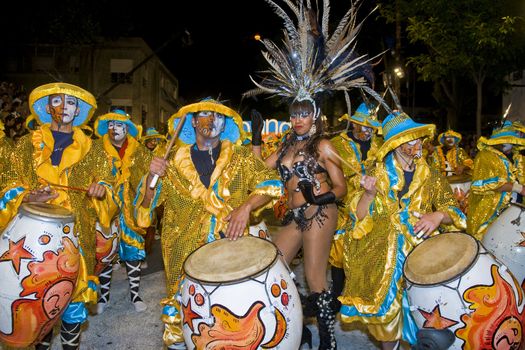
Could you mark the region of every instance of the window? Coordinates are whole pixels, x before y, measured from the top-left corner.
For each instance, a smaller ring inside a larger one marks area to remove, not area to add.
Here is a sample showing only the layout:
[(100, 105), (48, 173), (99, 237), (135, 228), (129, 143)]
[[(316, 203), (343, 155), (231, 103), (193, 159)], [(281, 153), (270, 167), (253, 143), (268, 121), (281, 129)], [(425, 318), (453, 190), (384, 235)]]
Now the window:
[(111, 83), (120, 83), (133, 84), (133, 74), (126, 74), (133, 69), (133, 60), (129, 59), (111, 59), (110, 63)]
[(122, 110), (131, 116), (132, 112), (132, 100), (130, 99), (112, 99), (111, 101), (111, 105), (110, 110), (112, 111), (116, 109), (118, 109)]

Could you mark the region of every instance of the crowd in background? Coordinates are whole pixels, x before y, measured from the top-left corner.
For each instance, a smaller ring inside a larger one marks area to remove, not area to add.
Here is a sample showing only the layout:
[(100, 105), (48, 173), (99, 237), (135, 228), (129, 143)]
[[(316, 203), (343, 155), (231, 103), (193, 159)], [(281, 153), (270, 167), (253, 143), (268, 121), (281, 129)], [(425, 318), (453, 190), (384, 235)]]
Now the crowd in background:
[(17, 85), (11, 82), (2, 81), (0, 84), (0, 118), (4, 125), (6, 136), (16, 142), (20, 137), (29, 132), (25, 126), (25, 119), (30, 113), (28, 103), (28, 98), (27, 93), (23, 85)]

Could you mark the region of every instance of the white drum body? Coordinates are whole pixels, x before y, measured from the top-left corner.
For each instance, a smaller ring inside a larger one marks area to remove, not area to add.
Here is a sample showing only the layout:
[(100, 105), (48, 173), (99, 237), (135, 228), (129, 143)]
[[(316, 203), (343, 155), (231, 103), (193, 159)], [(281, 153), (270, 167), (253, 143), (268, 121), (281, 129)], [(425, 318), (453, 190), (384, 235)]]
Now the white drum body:
[(50, 331), (69, 303), (75, 286), (79, 268), (79, 251), (77, 238), (74, 234), (74, 216), (67, 210), (58, 206), (42, 203), (26, 203), (21, 205), (18, 213), (10, 222), (2, 234), (0, 240), (0, 274), (2, 281), (0, 285), (0, 340), (9, 346), (26, 347), (38, 342)]
[(249, 234), (253, 236), (265, 239), (271, 241), (271, 239), (268, 228), (264, 220), (257, 224), (249, 226)]
[(525, 207), (519, 204), (511, 203), (488, 228), (482, 240), (483, 245), (508, 267), (521, 285), (525, 280), (525, 215), (524, 215)]
[(230, 257), (238, 263), (247, 257), (236, 256), (236, 252), (243, 251), (235, 245), (240, 241), (269, 245), (278, 252), (272, 242), (250, 236), (245, 236), (236, 241), (219, 240), (201, 247), (189, 256), (184, 265), (186, 274), (181, 293), (181, 307), (184, 338), (188, 349), (283, 349), (298, 349), (300, 345), (302, 326), (302, 309), (298, 292), (289, 271), (276, 253), (266, 268), (249, 276), (228, 281), (233, 275), (225, 275), (217, 276), (222, 282), (210, 281), (214, 276), (203, 277), (206, 281), (191, 276), (191, 256), (204, 248), (210, 251), (203, 254), (211, 256), (215, 248), (210, 245), (221, 245), (230, 251), (220, 259), (226, 262)]
[(120, 234), (119, 217), (118, 215), (111, 221), (111, 225), (109, 229), (104, 229), (99, 222), (96, 222), (96, 255), (95, 274), (98, 275), (111, 263), (119, 251), (119, 240)]
[(408, 299), (412, 315), (419, 329), (443, 329), (447, 328), (454, 332), (456, 339), (450, 349), (519, 349), (523, 346), (524, 320), (523, 316), (525, 302), (523, 290), (506, 266), (498, 262), (490, 252), (486, 251), (480, 243), (476, 241), (479, 249), (471, 265), (464, 271), (458, 275), (446, 281), (439, 283), (427, 285), (414, 283), (405, 275)]

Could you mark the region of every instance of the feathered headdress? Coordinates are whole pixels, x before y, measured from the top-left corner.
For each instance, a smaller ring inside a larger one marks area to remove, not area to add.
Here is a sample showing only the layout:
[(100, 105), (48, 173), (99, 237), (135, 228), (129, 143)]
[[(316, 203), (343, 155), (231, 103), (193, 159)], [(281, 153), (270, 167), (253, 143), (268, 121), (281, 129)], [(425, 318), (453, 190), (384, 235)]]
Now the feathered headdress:
[[(288, 13), (273, 0), (265, 0), (279, 17), (284, 20), (284, 34), (283, 47), (279, 47), (272, 41), (268, 39), (261, 39), (265, 49), (262, 54), (270, 66), (269, 70), (261, 72), (266, 76), (258, 83), (250, 75), (250, 78), (257, 87), (245, 93), (245, 98), (265, 93), (298, 101), (308, 100), (314, 105), (314, 109), (319, 113), (315, 103), (315, 98), (321, 93), (331, 91), (344, 91), (348, 105), (349, 100), (347, 91), (353, 88), (362, 88), (381, 102), (381, 97), (368, 86), (365, 78), (372, 59), (368, 59), (365, 55), (358, 55), (355, 51), (356, 39), (364, 21), (357, 23), (357, 13), (359, 6), (359, 0), (353, 2), (350, 8), (342, 18), (333, 33), (329, 33), (330, 0), (322, 0), (322, 9), (315, 10), (312, 6), (311, 0), (282, 0), (293, 14), (295, 22), (290, 18)], [(319, 14), (322, 15), (320, 23), (318, 19)]]

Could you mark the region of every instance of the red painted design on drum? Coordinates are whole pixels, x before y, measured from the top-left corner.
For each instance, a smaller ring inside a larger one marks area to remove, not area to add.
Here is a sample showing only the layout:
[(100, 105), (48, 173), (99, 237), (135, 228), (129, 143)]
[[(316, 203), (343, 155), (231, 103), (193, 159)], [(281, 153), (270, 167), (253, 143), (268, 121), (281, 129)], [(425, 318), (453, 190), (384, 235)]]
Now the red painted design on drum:
[(191, 303), (191, 299), (189, 299), (187, 304), (186, 305), (182, 304), (183, 318), (183, 326), (186, 325), (191, 329), (192, 333), (194, 332), (193, 320), (196, 319), (202, 318), (201, 316), (192, 310)]
[(194, 285), (190, 285), (189, 288), (189, 294), (193, 296), (195, 293), (195, 287)]
[(519, 244), (520, 247), (525, 247), (525, 236), (525, 232), (521, 232), (521, 234), (524, 239), (524, 240), (520, 241)]
[(284, 306), (288, 306), (289, 302), (289, 296), (285, 291), (281, 296), (281, 302)]
[[(464, 292), (463, 297), (465, 301), (472, 303), (470, 306), (471, 314), (466, 313), (461, 316), (461, 320), (466, 325), (456, 331), (457, 337), (465, 341), (464, 349), (484, 349), (489, 348), (498, 350), (503, 349), (520, 349), (523, 339), (524, 312), (519, 313), (513, 288), (499, 273), (497, 265), (491, 265), (491, 273), (494, 283), (491, 285), (478, 285), (471, 287)], [(516, 289), (521, 287), (517, 284)]]
[(265, 328), (260, 316), (260, 311), (266, 306), (260, 301), (253, 303), (245, 315), (238, 316), (222, 305), (217, 304), (212, 306), (211, 311), (215, 321), (211, 326), (203, 322), (198, 324), (198, 333), (191, 336), (192, 341), (195, 345), (196, 349), (239, 349), (254, 350), (259, 349), (261, 343), (265, 335)]
[(283, 289), (287, 289), (288, 286), (286, 280), (282, 279), (281, 278), (281, 282), (280, 285), (281, 283), (281, 288)]
[(202, 294), (201, 293), (197, 293), (195, 296), (195, 302), (198, 306), (202, 306), (204, 303), (204, 298)]
[(41, 235), (38, 240), (41, 245), (45, 245), (49, 243), (51, 239), (49, 235)]
[(58, 320), (71, 299), (73, 290), (77, 279), (80, 262), (79, 250), (67, 236), (63, 241), (64, 247), (56, 252), (50, 251), (43, 252), (43, 261), (33, 261), (28, 264), (29, 275), (22, 280), (21, 284), (22, 290), (19, 295), (19, 299), (14, 300), (8, 309), (11, 311), (12, 331), (9, 335), (0, 332), (0, 340), (8, 345), (18, 347), (27, 347), (39, 342), (53, 327)]
[(15, 270), (17, 275), (21, 274), (20, 273), (20, 267), (22, 259), (33, 259), (34, 257), (31, 252), (27, 251), (24, 247), (25, 241), (25, 236), (16, 242), (9, 241), (9, 249), (0, 256), (0, 261), (11, 261), (12, 265)]
[(423, 326), (423, 328), (439, 329), (443, 329), (451, 327), (457, 324), (458, 322), (451, 319), (446, 318), (441, 315), (440, 306), (436, 305), (432, 311), (433, 312), (427, 312), (423, 310), (418, 308), (418, 310), (425, 319)]
[(274, 297), (278, 297), (280, 295), (281, 291), (281, 289), (279, 285), (274, 283), (271, 287), (271, 292)]
[(71, 228), (67, 225), (66, 224), (63, 228), (63, 233), (68, 234), (70, 233)]

